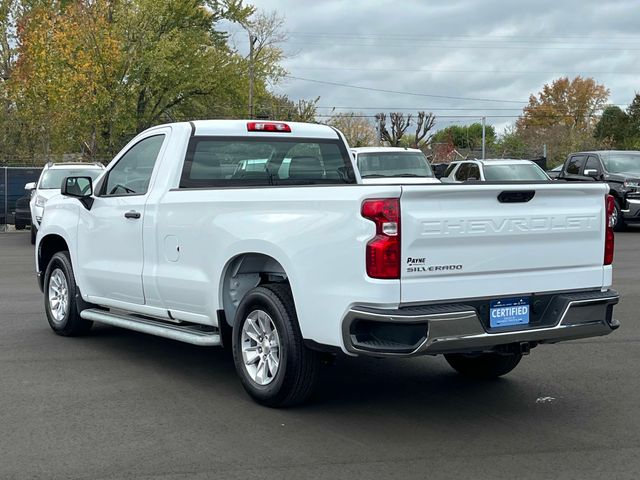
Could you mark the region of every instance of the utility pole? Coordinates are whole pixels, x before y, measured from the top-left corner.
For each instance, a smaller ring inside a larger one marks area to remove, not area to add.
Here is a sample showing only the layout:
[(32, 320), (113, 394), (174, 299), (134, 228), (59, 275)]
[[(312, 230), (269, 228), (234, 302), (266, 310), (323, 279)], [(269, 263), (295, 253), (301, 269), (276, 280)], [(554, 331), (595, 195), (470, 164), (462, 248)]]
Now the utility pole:
[(254, 85), (254, 46), (257, 40), (257, 37), (251, 33), (249, 33), (249, 118), (252, 119), (254, 118), (254, 107), (253, 103)]
[(482, 158), (484, 161), (486, 154), (486, 118), (484, 115), (482, 118)]

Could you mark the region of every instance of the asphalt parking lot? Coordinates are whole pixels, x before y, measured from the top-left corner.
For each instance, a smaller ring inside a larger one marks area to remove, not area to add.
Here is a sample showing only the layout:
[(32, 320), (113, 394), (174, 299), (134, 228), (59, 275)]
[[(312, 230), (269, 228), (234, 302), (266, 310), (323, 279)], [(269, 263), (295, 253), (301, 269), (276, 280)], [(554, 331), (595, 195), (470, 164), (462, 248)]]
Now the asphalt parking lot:
[(289, 410), (271, 410), (256, 405), (245, 394), (235, 374), (231, 358), (223, 350), (198, 347), (98, 325), (87, 338), (61, 338), (48, 328), (33, 271), (33, 250), (27, 233), (0, 234), (0, 478), (180, 479), (291, 478), (337, 479), (408, 478), (638, 479), (640, 470), (640, 280), (640, 230), (617, 235), (615, 286), (624, 297), (615, 312), (623, 327), (608, 337), (536, 348), (510, 376), (490, 383), (472, 383), (459, 378), (440, 357), (408, 360), (341, 359), (324, 370), (318, 394), (311, 405)]

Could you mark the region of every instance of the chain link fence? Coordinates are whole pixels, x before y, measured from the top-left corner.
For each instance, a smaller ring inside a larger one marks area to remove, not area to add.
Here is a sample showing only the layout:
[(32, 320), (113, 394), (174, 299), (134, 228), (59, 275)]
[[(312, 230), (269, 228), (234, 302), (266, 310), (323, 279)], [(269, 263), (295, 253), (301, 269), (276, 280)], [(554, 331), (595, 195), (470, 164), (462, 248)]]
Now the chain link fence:
[(37, 182), (42, 171), (41, 167), (6, 167), (0, 167), (0, 232), (5, 232), (19, 230), (23, 230), (30, 227), (31, 221), (31, 216), (29, 206), (31, 192), (24, 189), (26, 184), (32, 182)]

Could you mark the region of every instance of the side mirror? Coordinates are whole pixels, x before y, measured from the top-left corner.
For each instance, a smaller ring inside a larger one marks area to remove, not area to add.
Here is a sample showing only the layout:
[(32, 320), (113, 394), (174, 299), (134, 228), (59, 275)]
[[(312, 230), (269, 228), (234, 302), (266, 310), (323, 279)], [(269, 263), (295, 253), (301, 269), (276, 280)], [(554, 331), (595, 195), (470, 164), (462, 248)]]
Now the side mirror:
[(599, 179), (600, 175), (600, 173), (595, 169), (586, 169), (583, 171), (583, 175), (586, 176), (591, 177), (595, 179)]
[(79, 199), (87, 209), (91, 209), (93, 202), (93, 189), (91, 177), (79, 176), (77, 177), (67, 177), (63, 179), (61, 187), (61, 194), (65, 196), (73, 197)]
[(36, 189), (36, 183), (34, 182), (30, 182), (26, 184), (25, 183), (24, 189), (28, 191), (31, 191)]

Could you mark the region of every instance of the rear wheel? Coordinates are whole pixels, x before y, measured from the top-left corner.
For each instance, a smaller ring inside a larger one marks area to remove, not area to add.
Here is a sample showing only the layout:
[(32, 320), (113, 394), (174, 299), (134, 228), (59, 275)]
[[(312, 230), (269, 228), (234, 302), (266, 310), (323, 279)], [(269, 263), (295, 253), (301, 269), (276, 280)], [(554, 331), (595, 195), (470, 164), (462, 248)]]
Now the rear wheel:
[(31, 224), (31, 230), (30, 234), (31, 238), (31, 244), (34, 245), (35, 245), (37, 232), (37, 228), (32, 222)]
[(55, 253), (49, 263), (45, 272), (44, 285), (44, 298), (46, 315), (50, 326), (56, 334), (64, 336), (72, 336), (81, 335), (89, 331), (93, 322), (81, 318), (77, 309), (76, 298), (77, 289), (68, 251)]
[(233, 328), (233, 352), (236, 369), (245, 389), (254, 400), (263, 405), (274, 407), (283, 407), (302, 403), (312, 394), (318, 375), (320, 360), (319, 354), (305, 347), (299, 327), (291, 291), (287, 285), (275, 284), (268, 284), (252, 289), (242, 300), (237, 311)]
[(523, 354), (513, 354), (505, 355), (494, 353), (479, 353), (477, 354), (446, 354), (445, 358), (451, 367), (461, 374), (468, 377), (479, 379), (489, 379), (498, 377), (506, 374), (512, 371), (519, 363)]

